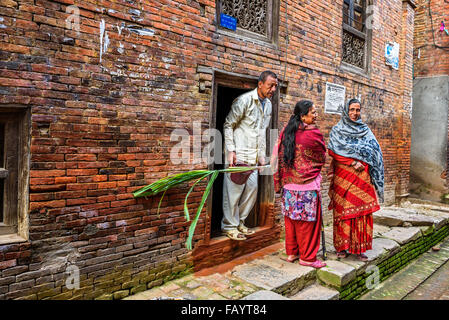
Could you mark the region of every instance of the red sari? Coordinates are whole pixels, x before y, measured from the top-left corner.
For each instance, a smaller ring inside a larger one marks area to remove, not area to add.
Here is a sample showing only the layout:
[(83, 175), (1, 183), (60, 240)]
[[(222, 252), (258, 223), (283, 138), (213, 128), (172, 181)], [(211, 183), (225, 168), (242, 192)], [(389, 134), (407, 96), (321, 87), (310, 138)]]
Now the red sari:
[(336, 154), (328, 149), (329, 154), (333, 159), (333, 169), (334, 177), (329, 189), (329, 196), (331, 200), (329, 206), (329, 210), (333, 210), (334, 230), (333, 234), (334, 242), (334, 246), (337, 252), (345, 250), (352, 254), (360, 254), (368, 250), (372, 249), (373, 227), (373, 218), (372, 213), (380, 209), (377, 199), (375, 188), (371, 182), (369, 172), (369, 165), (359, 160), (365, 167), (363, 171), (356, 171), (351, 165), (354, 159), (344, 157)]

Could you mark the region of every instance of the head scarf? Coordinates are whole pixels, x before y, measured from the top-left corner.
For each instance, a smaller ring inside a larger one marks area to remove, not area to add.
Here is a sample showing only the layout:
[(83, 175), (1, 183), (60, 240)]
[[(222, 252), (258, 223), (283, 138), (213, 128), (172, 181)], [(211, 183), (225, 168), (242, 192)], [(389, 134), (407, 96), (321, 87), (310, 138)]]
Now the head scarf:
[[(370, 129), (360, 118), (356, 121), (352, 121), (349, 116), (349, 100), (342, 112), (341, 120), (332, 128), (329, 137), (329, 143), (328, 148), (338, 155), (363, 161), (369, 165), (369, 173), (373, 184), (381, 201), (384, 202), (384, 168), (382, 151), (378, 142)], [(361, 103), (358, 101), (352, 103)]]

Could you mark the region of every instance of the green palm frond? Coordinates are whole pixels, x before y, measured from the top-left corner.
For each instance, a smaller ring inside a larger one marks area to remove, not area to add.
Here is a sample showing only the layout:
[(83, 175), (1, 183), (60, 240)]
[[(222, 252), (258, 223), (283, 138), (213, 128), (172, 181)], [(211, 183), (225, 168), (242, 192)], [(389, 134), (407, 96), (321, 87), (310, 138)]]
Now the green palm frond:
[(192, 250), (192, 239), (202, 210), (212, 188), (214, 182), (220, 173), (224, 173), (228, 172), (231, 173), (248, 171), (262, 168), (255, 166), (253, 167), (231, 167), (219, 170), (195, 170), (168, 176), (150, 184), (133, 192), (133, 196), (137, 198), (141, 197), (154, 196), (162, 192), (163, 193), (158, 205), (158, 213), (164, 196), (166, 191), (180, 185), (191, 181), (196, 180), (190, 188), (184, 200), (184, 216), (186, 221), (190, 221), (190, 214), (187, 205), (188, 198), (196, 185), (201, 181), (209, 177), (210, 177), (195, 216), (189, 228), (186, 246), (188, 250)]

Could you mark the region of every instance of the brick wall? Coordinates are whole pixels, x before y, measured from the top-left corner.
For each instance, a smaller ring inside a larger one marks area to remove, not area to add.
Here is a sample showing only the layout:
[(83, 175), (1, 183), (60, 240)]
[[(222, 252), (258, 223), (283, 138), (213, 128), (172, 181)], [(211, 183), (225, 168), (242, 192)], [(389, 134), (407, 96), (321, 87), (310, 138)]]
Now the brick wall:
[[(449, 30), (449, 2), (445, 0), (416, 0), (417, 7), (415, 12), (414, 51), (414, 77), (424, 77), (440, 75), (449, 75), (449, 39), (449, 35), (444, 32), (440, 32), (441, 21), (444, 21), (447, 30)], [(447, 49), (435, 47), (448, 47)]]
[[(341, 70), (342, 1), (280, 1), (279, 44), (274, 46), (217, 33), (215, 23), (215, 1), (201, 0), (158, 1), (110, 0), (85, 1), (63, 0), (0, 0), (0, 106), (15, 104), (30, 106), (32, 114), (29, 228), (29, 238), (27, 243), (0, 245), (0, 299), (40, 299), (51, 298), (68, 299), (119, 298), (154, 286), (192, 269), (192, 256), (184, 247), (188, 225), (183, 218), (183, 200), (187, 187), (166, 193), (159, 215), (156, 210), (159, 199), (133, 199), (131, 192), (170, 173), (205, 168), (203, 164), (172, 165), (169, 159), (172, 143), (169, 137), (173, 129), (186, 129), (192, 133), (192, 120), (201, 121), (205, 130), (209, 123), (213, 75), (199, 71), (203, 67), (256, 77), (265, 69), (274, 70), (287, 85), (280, 98), (279, 128), (286, 124), (296, 102), (302, 98), (312, 99), (318, 107), (320, 127), (327, 141), (330, 128), (339, 121), (339, 116), (323, 113), (326, 81), (346, 86), (347, 97), (361, 95), (363, 105), (362, 116), (380, 142), (385, 160), (387, 202), (393, 202), (396, 196), (406, 192), (408, 184), (410, 133), (410, 98), (412, 71), (409, 64), (412, 41), (414, 12), (408, 1), (374, 1), (379, 5), (383, 23), (381, 29), (373, 31), (371, 72), (368, 77)], [(401, 43), (401, 67), (397, 72), (384, 64), (384, 48), (386, 40)], [(80, 32), (66, 28), (67, 6), (74, 4), (80, 9)], [(66, 284), (69, 266), (76, 266), (80, 272), (80, 289), (68, 289)], [(201, 187), (191, 194), (189, 205), (192, 211), (201, 196)], [(204, 238), (205, 222), (203, 217), (197, 227), (196, 241)], [(327, 194), (328, 184), (324, 183), (323, 195)], [(274, 234), (273, 242), (280, 236), (277, 230)], [(206, 87), (199, 91), (200, 80)]]

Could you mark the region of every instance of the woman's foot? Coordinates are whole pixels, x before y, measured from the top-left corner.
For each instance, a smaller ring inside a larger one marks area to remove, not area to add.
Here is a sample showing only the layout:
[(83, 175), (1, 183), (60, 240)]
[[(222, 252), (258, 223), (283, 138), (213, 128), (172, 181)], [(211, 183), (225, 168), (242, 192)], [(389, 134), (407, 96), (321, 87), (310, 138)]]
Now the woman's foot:
[(299, 255), (289, 255), (286, 259), (286, 261), (292, 263), (298, 260), (299, 259)]
[(313, 262), (308, 262), (301, 260), (299, 262), (300, 265), (307, 266), (315, 268), (321, 268), (326, 266), (326, 263), (323, 262), (319, 260), (317, 260)]
[(364, 262), (368, 261), (368, 257), (364, 254), (363, 253), (358, 255), (357, 256), (359, 260)]
[(348, 254), (344, 249), (343, 251), (337, 252), (337, 258), (345, 258), (349, 255)]

